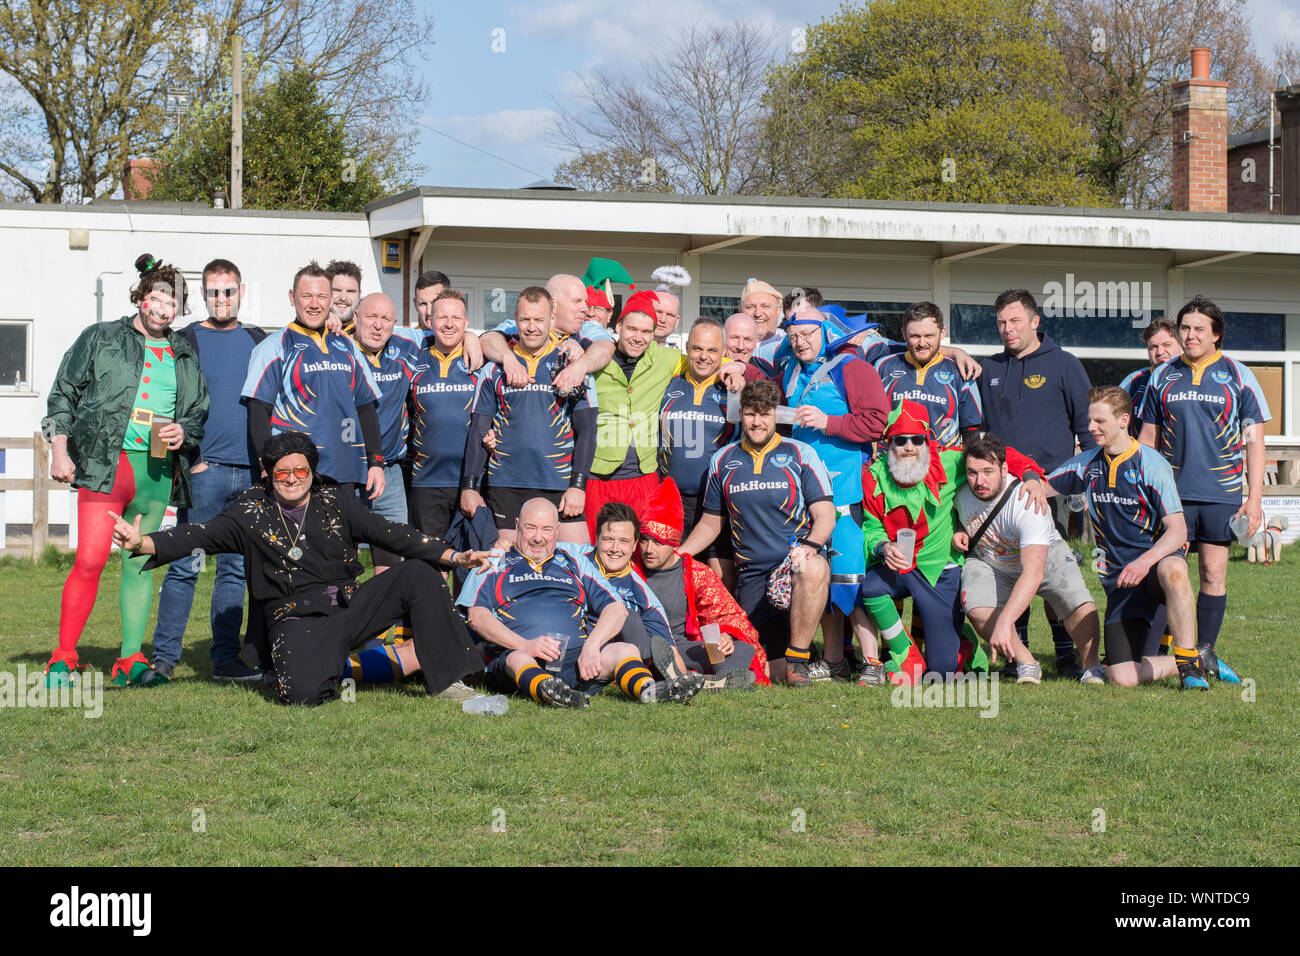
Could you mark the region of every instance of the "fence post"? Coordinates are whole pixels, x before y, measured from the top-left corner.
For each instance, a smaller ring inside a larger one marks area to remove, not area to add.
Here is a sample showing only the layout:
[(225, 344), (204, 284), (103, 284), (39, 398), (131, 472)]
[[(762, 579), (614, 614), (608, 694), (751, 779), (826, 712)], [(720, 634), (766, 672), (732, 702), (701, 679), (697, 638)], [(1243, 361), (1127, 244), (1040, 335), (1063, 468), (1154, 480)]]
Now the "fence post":
[(32, 560), (38, 562), (48, 542), (49, 523), (49, 450), (42, 433), (38, 431), (33, 434), (33, 465)]

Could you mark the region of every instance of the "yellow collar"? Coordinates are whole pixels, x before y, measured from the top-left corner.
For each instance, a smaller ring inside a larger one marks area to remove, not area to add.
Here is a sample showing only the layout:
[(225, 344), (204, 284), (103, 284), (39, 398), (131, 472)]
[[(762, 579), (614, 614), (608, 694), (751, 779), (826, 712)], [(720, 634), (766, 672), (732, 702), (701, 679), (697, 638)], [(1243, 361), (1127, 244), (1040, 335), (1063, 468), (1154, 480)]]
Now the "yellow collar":
[(312, 339), (323, 352), (327, 352), (326, 338), (327, 332), (324, 326), (316, 330), (310, 329), (302, 325), (295, 319), (287, 326), (293, 330)]
[(521, 350), (520, 344), (516, 343), (513, 350), (517, 357), (521, 359), (525, 364), (528, 370), (529, 376), (536, 376), (537, 367), (541, 360), (555, 351), (557, 347), (554, 341), (550, 341), (542, 351), (536, 356), (531, 356), (526, 352)]
[(380, 366), (380, 359), (383, 349), (376, 351), (372, 351), (359, 340), (354, 337), (354, 340), (371, 365), (377, 368)]
[(432, 358), (439, 363), (441, 376), (446, 377), (450, 366), (455, 360), (463, 355), (463, 346), (457, 346), (449, 355), (445, 355), (434, 345), (430, 345), (428, 350)]
[(626, 565), (622, 571), (616, 572), (610, 572), (605, 567), (598, 551), (593, 548), (592, 554), (599, 569), (606, 578), (615, 578), (629, 575), (631, 571), (631, 561)]
[(1126, 461), (1135, 456), (1138, 452), (1140, 445), (1136, 439), (1131, 439), (1130, 443), (1126, 450), (1113, 458), (1102, 449), (1108, 466), (1108, 487), (1115, 487), (1118, 469)]
[(917, 385), (923, 385), (925, 381), (926, 373), (944, 360), (943, 352), (937, 350), (935, 356), (923, 366), (917, 363), (910, 351), (903, 354), (906, 360), (916, 370), (915, 381)]
[(1199, 364), (1191, 362), (1185, 355), (1183, 357), (1184, 361), (1192, 371), (1192, 381), (1193, 385), (1200, 385), (1202, 376), (1205, 369), (1222, 357), (1221, 351), (1216, 349), (1213, 353)]
[(694, 389), (694, 400), (695, 404), (699, 404), (702, 400), (704, 392), (718, 381), (718, 372), (714, 373), (704, 380), (697, 380), (688, 366), (684, 374), (685, 381)]
[(771, 451), (781, 440), (779, 433), (774, 431), (768, 442), (761, 449), (754, 449), (749, 443), (747, 438), (742, 438), (742, 448), (751, 455), (754, 462), (753, 473), (757, 475), (761, 473), (762, 464), (767, 453)]

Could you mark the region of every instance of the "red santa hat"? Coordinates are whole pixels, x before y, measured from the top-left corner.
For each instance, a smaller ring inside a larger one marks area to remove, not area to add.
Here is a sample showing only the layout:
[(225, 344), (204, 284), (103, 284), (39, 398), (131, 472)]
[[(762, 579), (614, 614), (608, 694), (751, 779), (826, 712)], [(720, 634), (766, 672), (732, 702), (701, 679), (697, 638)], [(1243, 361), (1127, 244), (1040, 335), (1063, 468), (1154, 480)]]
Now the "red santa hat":
[(619, 316), (619, 320), (631, 313), (636, 312), (643, 313), (653, 318), (657, 317), (655, 305), (658, 301), (657, 295), (651, 290), (641, 290), (630, 296)]
[(917, 402), (909, 399), (903, 399), (890, 415), (884, 435), (886, 439), (906, 435), (917, 435), (930, 436), (929, 418), (924, 406)]
[(605, 291), (590, 285), (586, 290), (587, 292), (587, 305), (612, 309), (613, 305)]
[(684, 510), (679, 490), (672, 478), (667, 476), (662, 482), (640, 514), (641, 520), (641, 531), (660, 543), (675, 547), (681, 543), (684, 526)]

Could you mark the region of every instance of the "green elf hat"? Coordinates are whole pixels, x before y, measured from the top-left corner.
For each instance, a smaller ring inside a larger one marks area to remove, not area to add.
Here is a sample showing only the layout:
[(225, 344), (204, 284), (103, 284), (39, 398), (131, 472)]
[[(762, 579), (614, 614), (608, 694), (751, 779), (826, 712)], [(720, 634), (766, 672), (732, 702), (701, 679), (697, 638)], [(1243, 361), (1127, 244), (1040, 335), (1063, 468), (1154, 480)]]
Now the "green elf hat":
[(629, 285), (634, 292), (636, 288), (631, 276), (621, 264), (614, 260), (605, 258), (593, 257), (589, 261), (586, 271), (582, 277), (583, 285), (589, 288), (594, 287), (604, 292), (611, 303), (615, 300), (610, 284), (617, 283)]

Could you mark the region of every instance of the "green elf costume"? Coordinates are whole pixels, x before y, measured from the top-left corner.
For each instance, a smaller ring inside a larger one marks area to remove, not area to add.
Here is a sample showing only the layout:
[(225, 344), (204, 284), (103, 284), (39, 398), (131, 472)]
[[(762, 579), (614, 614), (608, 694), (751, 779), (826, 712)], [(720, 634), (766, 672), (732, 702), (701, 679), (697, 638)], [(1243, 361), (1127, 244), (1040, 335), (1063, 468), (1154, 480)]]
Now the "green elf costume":
[[(926, 673), (948, 677), (960, 671), (988, 671), (988, 658), (960, 608), (961, 567), (965, 556), (953, 546), (955, 493), (965, 480), (964, 451), (941, 450), (930, 430), (928, 413), (919, 403), (905, 399), (891, 412), (884, 435), (887, 445), (923, 441), (929, 453), (929, 468), (922, 480), (910, 486), (899, 485), (889, 468), (889, 456), (883, 453), (863, 467), (864, 546), (867, 568), (859, 594), (886, 647), (885, 676), (891, 684), (915, 684)], [(911, 597), (925, 629), (927, 653), (923, 656), (903, 624), (894, 600)], [(900, 530), (910, 529), (916, 533), (912, 564), (900, 571), (886, 565), (886, 545), (897, 543)], [(1030, 459), (1008, 447), (1007, 462), (1009, 473), (1026, 480), (1042, 479), (1042, 469)]]

